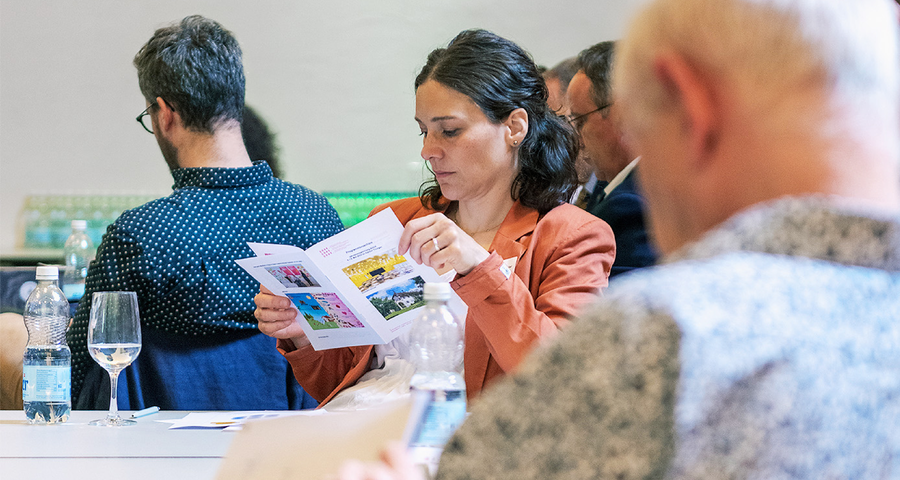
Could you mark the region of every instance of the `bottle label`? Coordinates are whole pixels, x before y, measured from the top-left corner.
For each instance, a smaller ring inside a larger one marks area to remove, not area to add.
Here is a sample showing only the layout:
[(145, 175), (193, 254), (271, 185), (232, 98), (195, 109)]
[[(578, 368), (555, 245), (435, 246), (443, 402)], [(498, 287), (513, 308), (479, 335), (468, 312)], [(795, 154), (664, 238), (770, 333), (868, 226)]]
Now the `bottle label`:
[(81, 299), (84, 295), (85, 289), (85, 284), (82, 282), (78, 283), (68, 283), (64, 284), (62, 289), (65, 295), (68, 300), (77, 300)]
[(70, 400), (71, 378), (71, 366), (23, 366), (23, 402), (36, 402), (47, 401), (58, 402)]
[(442, 448), (466, 418), (466, 405), (465, 390), (452, 392), (430, 391), (420, 391), (415, 394), (419, 397), (415, 400), (426, 402), (423, 414), (418, 424), (410, 443), (411, 446), (420, 447), (431, 447)]

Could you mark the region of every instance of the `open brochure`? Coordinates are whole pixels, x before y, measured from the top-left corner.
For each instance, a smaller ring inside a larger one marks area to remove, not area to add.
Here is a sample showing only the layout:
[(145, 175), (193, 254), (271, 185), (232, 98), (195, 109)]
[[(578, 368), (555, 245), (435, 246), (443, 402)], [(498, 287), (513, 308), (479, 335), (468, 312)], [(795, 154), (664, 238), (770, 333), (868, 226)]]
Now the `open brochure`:
[[(301, 325), (315, 350), (362, 345), (385, 344), (407, 331), (425, 303), (423, 296), (424, 282), (449, 281), (434, 270), (398, 253), (398, 246), (403, 227), (392, 210), (388, 208), (352, 227), (304, 250), (294, 246), (259, 244), (249, 245), (258, 256), (235, 261), (274, 294), (288, 297), (299, 310)], [(461, 318), (465, 316), (465, 304), (454, 293), (449, 303), (451, 310)]]

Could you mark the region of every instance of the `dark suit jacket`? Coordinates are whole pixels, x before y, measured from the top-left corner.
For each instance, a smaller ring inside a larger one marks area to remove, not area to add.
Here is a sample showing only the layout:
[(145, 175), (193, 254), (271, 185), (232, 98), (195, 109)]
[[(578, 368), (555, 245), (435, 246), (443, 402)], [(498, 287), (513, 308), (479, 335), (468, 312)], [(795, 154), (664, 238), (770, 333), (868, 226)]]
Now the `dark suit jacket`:
[(596, 201), (596, 194), (603, 191), (599, 184), (595, 189), (595, 193), (589, 201), (587, 207), (588, 211), (608, 223), (612, 229), (616, 239), (616, 257), (610, 273), (610, 278), (633, 269), (649, 266), (655, 263), (657, 255), (648, 241), (643, 214), (644, 202), (637, 189), (634, 169), (610, 194), (601, 200)]

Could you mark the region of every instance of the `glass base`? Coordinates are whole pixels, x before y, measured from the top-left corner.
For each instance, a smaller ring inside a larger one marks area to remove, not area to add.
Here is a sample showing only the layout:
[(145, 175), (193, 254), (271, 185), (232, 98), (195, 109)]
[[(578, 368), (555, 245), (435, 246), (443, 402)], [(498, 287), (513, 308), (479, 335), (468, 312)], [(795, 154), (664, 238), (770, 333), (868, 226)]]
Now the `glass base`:
[(89, 425), (94, 426), (107, 426), (111, 427), (136, 425), (138, 423), (134, 420), (122, 418), (117, 416), (118, 417), (109, 417), (102, 419), (100, 419), (89, 422)]

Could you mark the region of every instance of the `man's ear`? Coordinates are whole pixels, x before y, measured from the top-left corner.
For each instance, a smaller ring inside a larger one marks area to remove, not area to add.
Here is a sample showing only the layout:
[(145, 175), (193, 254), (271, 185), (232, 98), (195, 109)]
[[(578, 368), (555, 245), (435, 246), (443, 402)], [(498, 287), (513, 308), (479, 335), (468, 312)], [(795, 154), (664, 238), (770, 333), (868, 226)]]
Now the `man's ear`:
[(702, 162), (716, 149), (719, 137), (720, 118), (714, 90), (704, 77), (681, 56), (674, 52), (663, 52), (657, 56), (654, 62), (654, 73), (658, 80), (674, 103), (674, 109), (683, 119), (683, 133), (687, 136), (690, 152), (697, 161)]
[(511, 112), (507, 118), (503, 123), (508, 127), (509, 131), (507, 140), (510, 147), (515, 147), (521, 144), (527, 134), (529, 125), (527, 112), (522, 108), (517, 108)]
[(161, 131), (165, 132), (171, 129), (177, 121), (180, 121), (180, 117), (170, 104), (169, 104), (161, 97), (156, 97), (156, 102), (158, 106), (157, 122)]

